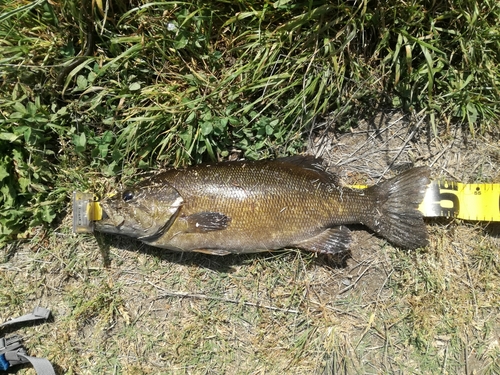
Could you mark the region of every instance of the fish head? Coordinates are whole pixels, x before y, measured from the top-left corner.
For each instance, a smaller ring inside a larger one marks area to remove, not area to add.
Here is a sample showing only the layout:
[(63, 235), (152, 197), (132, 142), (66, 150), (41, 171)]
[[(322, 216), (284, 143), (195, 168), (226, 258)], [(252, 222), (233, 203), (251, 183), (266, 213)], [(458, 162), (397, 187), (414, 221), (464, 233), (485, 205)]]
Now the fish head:
[(100, 202), (102, 210), (102, 219), (95, 222), (95, 230), (102, 232), (109, 233), (121, 234), (140, 239), (161, 235), (172, 223), (182, 204), (183, 200), (178, 191), (168, 184), (144, 186), (127, 189), (111, 197)]

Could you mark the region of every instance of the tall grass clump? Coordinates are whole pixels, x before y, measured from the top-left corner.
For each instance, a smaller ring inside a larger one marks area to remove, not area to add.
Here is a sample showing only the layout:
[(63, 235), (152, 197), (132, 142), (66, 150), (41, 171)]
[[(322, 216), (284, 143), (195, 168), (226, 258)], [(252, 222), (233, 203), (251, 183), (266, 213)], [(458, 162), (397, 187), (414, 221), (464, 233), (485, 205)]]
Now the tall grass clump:
[(438, 124), (465, 123), (471, 132), (487, 130), (491, 126), (495, 126), (499, 111), (499, 72), (498, 67), (500, 47), (500, 29), (498, 25), (500, 18), (500, 4), (495, 1), (459, 1), (427, 2), (413, 1), (404, 6), (395, 2), (380, 2), (378, 12), (379, 22), (386, 26), (380, 29), (380, 39), (376, 48), (380, 53), (382, 66), (390, 69), (390, 77), (387, 81), (385, 90), (392, 93), (393, 103), (406, 109), (416, 109), (425, 108), (430, 119), (433, 131), (436, 135), (441, 131)]
[(298, 153), (304, 149), (305, 139), (319, 122), (343, 130), (355, 125), (358, 118), (383, 106), (398, 107), (410, 112), (425, 110), (436, 137), (454, 124), (466, 124), (471, 133), (489, 130), (498, 118), (499, 36), (500, 6), (494, 1), (449, 0), (441, 2), (421, 1), (274, 1), (115, 1), (93, 2), (85, 0), (19, 2), (10, 0), (0, 5), (0, 121), (2, 205), (8, 208), (1, 213), (2, 238), (10, 238), (42, 222), (52, 222), (59, 207), (49, 202), (63, 202), (69, 190), (88, 187), (83, 170), (111, 177), (159, 165), (183, 165), (240, 156), (252, 159)]

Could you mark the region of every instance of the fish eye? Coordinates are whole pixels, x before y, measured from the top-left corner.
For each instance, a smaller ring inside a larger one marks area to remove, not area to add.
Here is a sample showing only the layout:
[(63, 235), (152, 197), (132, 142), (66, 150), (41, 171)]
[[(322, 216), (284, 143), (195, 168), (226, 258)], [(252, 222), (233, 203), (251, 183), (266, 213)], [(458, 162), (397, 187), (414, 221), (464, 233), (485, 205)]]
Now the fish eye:
[(122, 197), (123, 201), (126, 202), (127, 202), (133, 199), (134, 197), (134, 193), (132, 191), (128, 190), (127, 190), (123, 192)]

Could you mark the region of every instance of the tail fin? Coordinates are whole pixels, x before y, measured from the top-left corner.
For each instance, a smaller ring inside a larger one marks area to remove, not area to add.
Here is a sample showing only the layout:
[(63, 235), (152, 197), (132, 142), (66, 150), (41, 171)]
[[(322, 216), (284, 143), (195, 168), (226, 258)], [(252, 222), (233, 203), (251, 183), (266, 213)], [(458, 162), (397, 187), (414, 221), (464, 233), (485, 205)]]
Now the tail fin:
[(426, 246), (428, 243), (428, 236), (422, 213), (417, 209), (423, 200), (426, 189), (430, 181), (429, 176), (431, 171), (426, 167), (417, 167), (404, 172), (397, 176), (378, 185), (371, 187), (371, 192), (376, 199), (376, 203), (373, 216), (364, 223), (378, 234), (388, 240), (395, 245), (409, 249), (413, 249)]

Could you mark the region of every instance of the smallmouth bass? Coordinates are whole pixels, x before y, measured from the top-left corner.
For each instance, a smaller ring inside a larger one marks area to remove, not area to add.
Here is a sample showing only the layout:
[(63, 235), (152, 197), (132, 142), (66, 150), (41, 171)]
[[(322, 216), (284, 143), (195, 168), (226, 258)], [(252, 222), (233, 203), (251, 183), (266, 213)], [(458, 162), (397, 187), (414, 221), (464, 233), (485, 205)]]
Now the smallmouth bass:
[(306, 155), (271, 160), (228, 162), (195, 166), (180, 170), (174, 169), (167, 171), (101, 202), (103, 218), (95, 223), (95, 229), (102, 232), (122, 234), (136, 238), (149, 245), (179, 251), (193, 251), (221, 255), (232, 253), (247, 253), (274, 250), (290, 247), (321, 253), (335, 254), (347, 251), (352, 237), (345, 224), (363, 224), (396, 246), (412, 249), (426, 246), (428, 242), (427, 230), (418, 207), (422, 200), (429, 181), (430, 170), (425, 167), (414, 168), (370, 188), (357, 190), (339, 186), (335, 175), (325, 172), (320, 160)]

